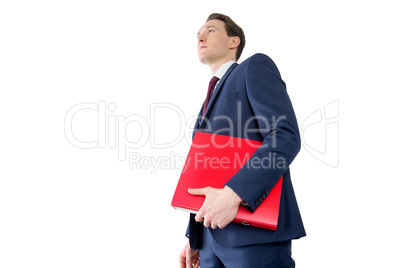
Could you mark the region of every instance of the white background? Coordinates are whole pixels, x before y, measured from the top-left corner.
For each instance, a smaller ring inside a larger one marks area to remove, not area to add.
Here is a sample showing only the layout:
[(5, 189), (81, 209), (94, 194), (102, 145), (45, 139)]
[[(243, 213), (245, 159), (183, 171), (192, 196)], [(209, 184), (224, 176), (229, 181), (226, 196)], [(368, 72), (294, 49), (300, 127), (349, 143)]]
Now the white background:
[[(258, 51), (269, 55), (278, 65), (293, 103), (303, 136), (303, 148), (292, 165), (292, 179), (308, 236), (293, 243), (293, 255), (298, 267), (396, 267), (399, 263), (401, 232), (399, 172), (401, 147), (400, 104), (402, 46), (400, 28), (402, 21), (396, 1), (279, 1), (141, 1), (2, 1), (0, 5), (0, 179), (0, 267), (177, 267), (178, 255), (187, 240), (184, 236), (188, 215), (170, 208), (171, 198), (180, 173), (180, 157), (186, 157), (189, 145), (178, 130), (200, 110), (210, 76), (208, 68), (199, 63), (196, 52), (196, 33), (211, 12), (222, 12), (232, 17), (245, 31), (247, 43), (240, 62)], [(65, 135), (65, 119), (72, 107), (82, 103), (111, 105), (106, 114), (110, 121), (98, 120), (98, 110), (80, 111), (73, 119), (71, 129), (78, 140), (90, 142), (98, 139), (98, 121), (106, 125), (102, 132), (108, 139), (102, 148), (84, 149), (75, 147)], [(143, 158), (142, 166), (130, 167), (128, 159), (119, 159), (119, 149), (113, 144), (124, 143), (127, 139), (133, 144), (145, 143), (137, 149), (126, 148), (127, 157), (131, 152)], [(314, 125), (305, 123), (330, 103), (332, 124), (326, 125), (326, 118)], [(170, 166), (164, 165), (155, 170), (145, 166), (153, 159), (170, 159), (173, 153), (177, 161)], [(166, 103), (176, 108), (161, 109), (151, 118), (151, 103)], [(153, 148), (151, 141), (169, 143), (179, 136), (179, 142), (167, 148)], [(114, 129), (113, 121), (144, 118)], [(186, 117), (180, 122), (178, 110)]]

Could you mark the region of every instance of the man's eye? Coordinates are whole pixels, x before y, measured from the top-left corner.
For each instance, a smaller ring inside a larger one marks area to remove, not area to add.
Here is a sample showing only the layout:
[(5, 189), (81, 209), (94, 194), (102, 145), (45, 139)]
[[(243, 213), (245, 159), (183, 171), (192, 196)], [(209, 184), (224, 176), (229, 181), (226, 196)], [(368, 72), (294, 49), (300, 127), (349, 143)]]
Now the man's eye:
[(209, 30), (208, 31), (208, 32), (212, 32), (215, 31), (211, 29)]

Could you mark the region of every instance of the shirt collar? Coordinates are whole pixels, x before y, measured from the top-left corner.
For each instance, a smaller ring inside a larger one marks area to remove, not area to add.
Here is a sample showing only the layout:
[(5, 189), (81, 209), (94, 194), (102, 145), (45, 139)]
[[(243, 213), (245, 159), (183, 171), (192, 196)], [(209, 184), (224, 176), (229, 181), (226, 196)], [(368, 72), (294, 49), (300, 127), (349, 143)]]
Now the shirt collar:
[(214, 76), (218, 77), (220, 79), (223, 77), (226, 72), (235, 61), (231, 60), (227, 62), (222, 65), (215, 74)]

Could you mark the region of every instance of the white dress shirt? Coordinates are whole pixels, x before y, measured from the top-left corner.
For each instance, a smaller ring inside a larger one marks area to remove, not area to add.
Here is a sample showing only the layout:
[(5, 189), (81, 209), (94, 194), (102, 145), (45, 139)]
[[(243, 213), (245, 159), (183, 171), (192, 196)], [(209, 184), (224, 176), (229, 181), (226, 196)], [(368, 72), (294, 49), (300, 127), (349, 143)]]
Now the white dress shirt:
[(216, 88), (216, 87), (219, 83), (221, 79), (224, 75), (226, 72), (235, 61), (231, 60), (227, 62), (222, 65), (217, 71), (214, 76), (218, 77), (219, 79), (214, 89)]

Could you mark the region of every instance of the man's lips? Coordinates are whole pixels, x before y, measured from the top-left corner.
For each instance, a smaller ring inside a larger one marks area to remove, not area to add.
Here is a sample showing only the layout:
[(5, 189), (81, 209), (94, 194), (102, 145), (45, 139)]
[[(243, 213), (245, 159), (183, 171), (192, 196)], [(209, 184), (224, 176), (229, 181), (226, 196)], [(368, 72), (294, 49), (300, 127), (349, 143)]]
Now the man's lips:
[(199, 50), (206, 48), (208, 46), (203, 45), (199, 47)]

